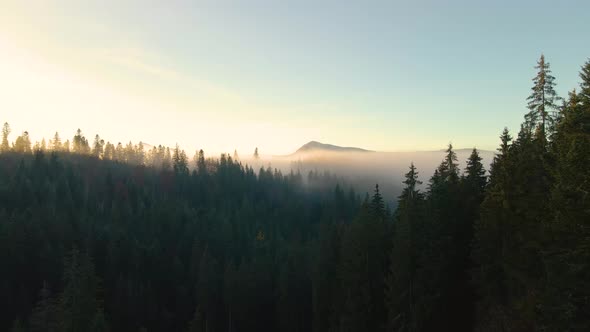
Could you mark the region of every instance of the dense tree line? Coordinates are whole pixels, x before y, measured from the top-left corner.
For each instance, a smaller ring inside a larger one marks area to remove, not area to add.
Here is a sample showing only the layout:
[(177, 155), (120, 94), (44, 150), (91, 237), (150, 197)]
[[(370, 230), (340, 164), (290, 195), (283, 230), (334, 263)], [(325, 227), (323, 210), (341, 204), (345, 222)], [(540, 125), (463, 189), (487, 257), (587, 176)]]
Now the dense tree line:
[(390, 210), (377, 187), (361, 199), (352, 189), (343, 189), (331, 175), (312, 172), (306, 176), (264, 168), (257, 171), (224, 153), (219, 159), (206, 158), (202, 149), (190, 160), (178, 146), (172, 149), (160, 146), (145, 150), (143, 143), (113, 144), (96, 136), (91, 144), (79, 129), (71, 141), (62, 142), (57, 132), (52, 140), (32, 144), (26, 131), (10, 144), (10, 125), (4, 124), (0, 149), (0, 267), (0, 329), (18, 331), (536, 331), (590, 331), (590, 79), (590, 60), (582, 67), (580, 91), (573, 90), (566, 99), (558, 98), (548, 62), (540, 57), (524, 123), (514, 138), (506, 128), (502, 133), (497, 153), (487, 173), (476, 148), (463, 166), (459, 164), (452, 145), (424, 188), (415, 165), (410, 165), (394, 212)]

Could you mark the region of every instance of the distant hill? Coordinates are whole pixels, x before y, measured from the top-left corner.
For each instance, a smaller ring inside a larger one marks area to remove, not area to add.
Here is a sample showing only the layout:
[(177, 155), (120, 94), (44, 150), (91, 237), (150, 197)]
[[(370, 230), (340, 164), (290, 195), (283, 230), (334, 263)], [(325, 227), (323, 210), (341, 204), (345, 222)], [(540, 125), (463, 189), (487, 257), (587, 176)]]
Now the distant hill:
[(343, 147), (330, 144), (325, 144), (320, 142), (314, 141), (310, 141), (299, 148), (294, 154), (310, 152), (322, 151), (337, 152), (375, 152), (373, 151), (355, 147)]

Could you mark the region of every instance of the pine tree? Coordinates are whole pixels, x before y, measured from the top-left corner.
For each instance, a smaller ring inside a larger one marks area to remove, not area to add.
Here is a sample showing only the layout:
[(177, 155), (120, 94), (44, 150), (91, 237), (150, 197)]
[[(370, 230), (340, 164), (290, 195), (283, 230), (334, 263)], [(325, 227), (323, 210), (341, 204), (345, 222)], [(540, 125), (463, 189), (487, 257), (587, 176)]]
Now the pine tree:
[(109, 160), (113, 160), (115, 155), (115, 148), (113, 144), (109, 142), (108, 141), (105, 145), (103, 155), (103, 159)]
[(80, 154), (86, 154), (90, 153), (90, 147), (88, 143), (88, 141), (84, 136), (81, 130), (82, 129), (77, 129), (75, 136), (73, 137), (72, 144), (72, 152)]
[(505, 238), (509, 232), (507, 223), (510, 188), (509, 171), (509, 152), (512, 139), (506, 127), (501, 136), (501, 144), (491, 166), (490, 173), (490, 180), (485, 199), (481, 207), (481, 216), (476, 223), (472, 257), (477, 265), (474, 275), (475, 284), (479, 294), (477, 321), (477, 330), (485, 331), (504, 330), (510, 330), (510, 323), (505, 305), (508, 297), (503, 263), (505, 248)]
[(201, 150), (199, 150), (197, 159), (196, 164), (197, 170), (199, 175), (205, 175), (207, 172), (206, 164), (205, 159), (204, 152), (201, 148)]
[(31, 143), (28, 131), (24, 131), (21, 136), (18, 136), (14, 143), (13, 149), (15, 152), (24, 153), (30, 153), (32, 152)]
[(61, 151), (62, 149), (62, 145), (60, 137), (58, 133), (59, 132), (55, 132), (54, 136), (52, 140), (50, 140), (50, 146), (52, 151)]
[(174, 171), (176, 174), (187, 175), (188, 173), (188, 162), (187, 157), (185, 152), (179, 148), (178, 144), (177, 143), (173, 153), (173, 167)]
[(482, 162), (481, 164), (482, 159), (479, 155), (478, 151), (474, 148), (471, 153), (467, 161), (467, 166), (465, 170), (465, 174), (462, 180), (463, 185), (465, 186), (467, 191), (466, 198), (472, 198), (477, 201), (472, 206), (479, 206), (479, 205), (483, 199), (484, 190), (487, 182), (487, 178), (485, 175), (486, 172), (484, 168)]
[(99, 135), (97, 134), (95, 137), (93, 144), (92, 153), (92, 155), (96, 158), (102, 158), (104, 154), (104, 140), (100, 139)]
[(470, 290), (467, 273), (470, 247), (467, 239), (469, 235), (472, 220), (466, 219), (462, 212), (464, 207), (461, 195), (461, 187), (456, 153), (450, 143), (443, 160), (431, 178), (426, 202), (428, 214), (426, 221), (424, 236), (427, 240), (427, 245), (423, 248), (424, 274), (432, 277), (424, 283), (423, 308), (425, 317), (422, 321), (425, 330), (429, 330), (437, 328), (461, 330), (470, 330), (471, 321), (464, 319), (466, 314), (469, 314), (470, 306), (469, 294)]
[(585, 107), (589, 107), (590, 103), (590, 58), (582, 67), (580, 74), (580, 77), (582, 81), (580, 85), (580, 90), (579, 97), (581, 102)]
[(456, 153), (453, 150), (452, 144), (449, 144), (447, 149), (444, 164), (443, 162), (445, 172), (441, 172), (441, 174), (446, 181), (454, 182), (454, 183), (458, 180), (459, 176), (459, 172)]
[(162, 164), (161, 166), (163, 170), (170, 170), (172, 167), (172, 156), (169, 148), (167, 146), (164, 151), (162, 162)]
[(539, 320), (537, 314), (540, 301), (540, 290), (543, 286), (543, 264), (540, 250), (543, 240), (543, 224), (548, 215), (547, 206), (549, 188), (546, 167), (543, 161), (544, 151), (540, 144), (537, 144), (527, 127), (523, 126), (516, 140), (509, 146), (510, 136), (506, 129), (501, 137), (502, 141), (501, 146), (492, 166), (490, 180), (485, 198), (481, 206), (481, 216), (476, 225), (473, 258), (477, 265), (475, 278), (480, 297), (478, 308), (478, 328), (483, 330), (504, 329), (512, 328), (516, 329), (533, 330), (538, 329)]
[(374, 194), (371, 200), (371, 207), (372, 213), (374, 218), (383, 220), (384, 222), (385, 216), (385, 204), (382, 196), (379, 189), (379, 185), (377, 183), (375, 186)]
[(258, 150), (258, 147), (256, 147), (253, 155), (254, 159), (257, 160), (260, 158)]
[[(144, 165), (145, 163), (146, 154), (144, 150), (144, 146), (143, 142), (140, 141), (135, 147), (135, 151), (136, 161), (137, 165)], [(185, 158), (186, 160), (186, 155)]]
[[(588, 264), (590, 260), (590, 198), (590, 171), (588, 166), (590, 162), (590, 103), (583, 102), (583, 96), (579, 96), (574, 90), (570, 95), (561, 120), (557, 126), (557, 132), (551, 146), (556, 161), (553, 173), (555, 180), (551, 194), (551, 206), (554, 217), (546, 224), (549, 237), (543, 249), (543, 258), (547, 281), (543, 301), (540, 307), (543, 329), (550, 330), (586, 331), (590, 329), (587, 313), (590, 308), (590, 268)], [(590, 86), (590, 75), (583, 71), (581, 89)]]
[(554, 126), (555, 112), (559, 108), (558, 103), (560, 99), (555, 90), (555, 77), (551, 76), (550, 64), (546, 62), (543, 54), (535, 67), (538, 71), (533, 80), (532, 94), (527, 99), (530, 112), (525, 115), (527, 129), (532, 131), (539, 127), (541, 136), (545, 140), (548, 128), (551, 131)]
[(0, 146), (0, 152), (6, 152), (10, 151), (10, 147), (8, 139), (9, 134), (10, 136), (11, 130), (9, 124), (5, 122), (2, 129), (2, 140)]
[(343, 299), (343, 306), (339, 323), (342, 329), (356, 331), (368, 330), (373, 331), (379, 331), (384, 327), (386, 320), (384, 285), (387, 269), (388, 253), (390, 246), (390, 230), (382, 196), (377, 185), (372, 199), (367, 195), (359, 213), (344, 235), (342, 247), (342, 255), (343, 259), (341, 273), (342, 287), (347, 294)]
[(388, 320), (387, 327), (389, 331), (419, 331), (421, 326), (420, 283), (418, 278), (420, 262), (420, 255), (422, 251), (424, 234), (423, 229), (424, 196), (416, 186), (423, 184), (418, 179), (418, 173), (413, 163), (411, 163), (409, 172), (405, 174), (404, 188), (398, 200), (398, 207), (395, 218), (393, 243), (390, 255), (390, 265), (386, 283)]

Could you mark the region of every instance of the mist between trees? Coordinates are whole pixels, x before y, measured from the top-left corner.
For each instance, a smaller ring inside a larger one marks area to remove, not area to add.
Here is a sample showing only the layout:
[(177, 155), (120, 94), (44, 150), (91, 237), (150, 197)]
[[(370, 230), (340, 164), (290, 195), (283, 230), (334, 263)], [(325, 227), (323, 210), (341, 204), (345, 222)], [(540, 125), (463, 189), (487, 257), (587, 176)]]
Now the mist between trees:
[[(71, 141), (56, 136), (33, 145), (25, 131), (10, 143), (10, 125), (4, 124), (0, 146), (0, 272), (0, 331), (506, 331), (590, 331), (590, 71), (590, 60), (582, 67), (580, 88), (562, 99), (555, 92), (549, 64), (540, 57), (524, 122), (517, 132), (502, 131), (496, 154), (453, 150), (451, 145), (442, 152), (400, 153), (312, 153), (265, 159), (260, 152), (243, 159), (236, 153), (208, 159), (201, 149), (191, 159), (183, 149), (132, 143), (115, 145), (96, 136), (91, 143), (79, 129)], [(388, 200), (377, 183), (391, 187)]]

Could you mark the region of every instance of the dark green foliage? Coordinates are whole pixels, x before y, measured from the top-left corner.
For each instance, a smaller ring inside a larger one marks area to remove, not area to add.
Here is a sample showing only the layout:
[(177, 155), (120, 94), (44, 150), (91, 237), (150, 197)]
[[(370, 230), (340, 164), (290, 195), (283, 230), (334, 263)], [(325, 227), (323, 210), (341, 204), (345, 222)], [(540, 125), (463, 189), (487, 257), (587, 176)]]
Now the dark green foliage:
[[(590, 104), (581, 102), (575, 90), (570, 96), (567, 106), (563, 112), (563, 119), (558, 125), (552, 148), (555, 160), (553, 175), (555, 179), (551, 194), (551, 204), (553, 218), (547, 222), (548, 237), (542, 249), (542, 254), (546, 272), (546, 284), (543, 301), (540, 307), (544, 328), (551, 330), (558, 330), (566, 326), (573, 331), (584, 331), (590, 329), (588, 314), (590, 310), (590, 242), (590, 165)], [(581, 75), (584, 80), (582, 87), (590, 85), (590, 76)]]
[(367, 193), (362, 203), (353, 191), (344, 191), (335, 176), (310, 171), (305, 182), (302, 175), (266, 168), (254, 169), (223, 153), (219, 159), (206, 158), (201, 149), (189, 165), (185, 151), (159, 146), (145, 152), (143, 143), (111, 144), (96, 136), (91, 148), (79, 129), (73, 139), (62, 144), (57, 132), (49, 144), (36, 143), (34, 151), (25, 131), (11, 147), (7, 140), (11, 128), (5, 124), (0, 149), (0, 316), (0, 330), (64, 332), (85, 331), (318, 331), (590, 331), (590, 97), (590, 61), (583, 66), (581, 93), (572, 92), (558, 115), (550, 113), (557, 100), (549, 67), (542, 56), (525, 120), (515, 140), (505, 128), (488, 177), (478, 151), (474, 148), (462, 173), (451, 144), (429, 182), (428, 190), (423, 194), (416, 167), (411, 164), (393, 215), (376, 185), (372, 197)]
[(590, 105), (590, 58), (582, 67), (580, 74), (580, 77), (582, 81), (580, 85), (580, 101), (586, 106)]
[[(481, 217), (477, 224), (473, 255), (477, 264), (474, 275), (479, 297), (477, 328), (482, 331), (510, 331), (533, 330), (556, 331), (584, 331), (590, 328), (588, 319), (590, 292), (588, 262), (590, 258), (588, 247), (590, 236), (588, 232), (590, 216), (588, 196), (589, 180), (588, 166), (590, 153), (590, 111), (574, 91), (558, 116), (552, 134), (547, 141), (542, 128), (535, 131), (527, 123), (522, 128), (516, 140), (510, 145), (511, 138), (506, 130), (502, 136), (502, 144), (492, 166), (490, 180), (481, 209)], [(588, 76), (584, 69), (581, 75), (583, 80), (582, 89), (588, 86)]]
[(555, 77), (551, 76), (550, 64), (545, 61), (544, 55), (541, 56), (535, 67), (538, 71), (533, 80), (532, 94), (527, 99), (530, 112), (525, 115), (526, 120), (525, 125), (528, 130), (532, 130), (539, 128), (542, 138), (545, 139), (547, 129), (553, 130), (555, 125), (556, 116), (555, 112), (558, 108), (559, 97), (554, 89), (555, 85)]
[(425, 232), (424, 225), (425, 219), (424, 210), (425, 206), (424, 196), (417, 187), (422, 183), (418, 179), (418, 173), (412, 162), (404, 182), (405, 186), (398, 200), (398, 207), (395, 215), (393, 245), (390, 256), (390, 265), (386, 281), (387, 307), (388, 311), (387, 328), (393, 331), (417, 331), (421, 328), (424, 315), (421, 301), (424, 299), (422, 295), (426, 275), (423, 267), (424, 249), (427, 244), (424, 237)]
[[(308, 190), (302, 183), (300, 174), (282, 175), (279, 171), (264, 170), (257, 176), (250, 167), (241, 165), (226, 156), (216, 160), (205, 160), (202, 151), (197, 158), (198, 172), (187, 173), (183, 151), (176, 152), (170, 167), (136, 165), (129, 157), (131, 151), (124, 152), (120, 161), (53, 151), (45, 153), (41, 150), (33, 154), (0, 153), (0, 263), (3, 274), (0, 284), (0, 305), (7, 309), (1, 313), (0, 330), (9, 330), (14, 317), (23, 317), (16, 327), (34, 331), (135, 331), (145, 326), (151, 331), (187, 330), (198, 306), (200, 319), (202, 331), (276, 331), (280, 327), (304, 331), (312, 329), (313, 318), (312, 267), (318, 254), (316, 247), (321, 219), (348, 224), (357, 213), (358, 200), (355, 194), (346, 195), (340, 190)], [(162, 164), (166, 159), (166, 148), (156, 149), (162, 153)]]
[(64, 274), (63, 273), (64, 288), (58, 299), (58, 317), (60, 321), (60, 331), (84, 331), (88, 330), (96, 324), (101, 324), (101, 322), (96, 320), (102, 318), (104, 322), (104, 317), (99, 310), (99, 303), (97, 299), (98, 291), (98, 279), (95, 274), (94, 266), (89, 256), (85, 253), (80, 253), (75, 247), (66, 258)]
[[(481, 202), (487, 182), (487, 178), (485, 175), (486, 172), (482, 163), (481, 164), (482, 159), (479, 155), (478, 151), (474, 148), (467, 162), (467, 166), (465, 170), (465, 174), (462, 179), (462, 183), (464, 187), (467, 192), (466, 197), (474, 196), (472, 197), (480, 202)], [(478, 204), (474, 204), (477, 206)]]

